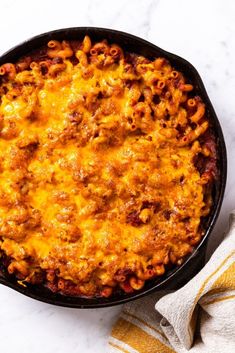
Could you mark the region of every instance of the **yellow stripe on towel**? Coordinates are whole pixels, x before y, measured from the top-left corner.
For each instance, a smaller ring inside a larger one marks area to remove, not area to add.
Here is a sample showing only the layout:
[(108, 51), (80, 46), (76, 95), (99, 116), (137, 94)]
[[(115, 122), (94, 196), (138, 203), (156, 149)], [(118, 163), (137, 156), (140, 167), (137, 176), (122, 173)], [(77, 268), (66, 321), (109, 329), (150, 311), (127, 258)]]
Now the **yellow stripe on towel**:
[(158, 334), (161, 335), (165, 340), (166, 338), (166, 337), (163, 332), (162, 332), (156, 328), (149, 324), (141, 318), (140, 318), (137, 316), (124, 310), (123, 313), (124, 314), (127, 316), (129, 316), (134, 319), (138, 321), (149, 328), (154, 331)]
[(121, 342), (123, 342), (133, 348), (140, 353), (155, 353), (153, 352), (162, 353), (176, 353), (173, 350), (151, 335), (150, 335), (132, 323), (122, 318), (119, 318), (113, 329), (111, 334), (113, 337)]
[(202, 304), (204, 305), (208, 305), (223, 301), (227, 300), (231, 299), (230, 300), (235, 298), (235, 295), (229, 295), (231, 296), (217, 298), (213, 299), (212, 300), (205, 303)]
[(118, 345), (111, 342), (109, 342), (109, 345), (124, 353), (130, 353), (130, 352), (123, 348), (119, 346)]
[(221, 274), (213, 284), (212, 286), (212, 290), (218, 288), (230, 290), (234, 290), (235, 288), (235, 262), (234, 262)]
[[(203, 305), (207, 305), (212, 304), (229, 299), (233, 299), (235, 297), (234, 295), (230, 295), (228, 294), (235, 290), (235, 262), (233, 262), (216, 280), (213, 284), (210, 291), (208, 292), (203, 301)], [(215, 295), (217, 296), (213, 298), (214, 294)]]
[[(189, 318), (191, 315), (191, 321), (188, 327), (188, 333), (192, 339), (194, 328), (193, 324), (195, 320), (192, 320), (193, 316), (193, 313), (195, 313), (195, 307), (203, 293), (204, 290), (206, 286), (209, 282), (228, 261), (230, 258), (234, 256), (235, 252), (233, 251), (232, 251), (209, 276), (205, 279), (200, 288), (194, 300), (194, 306), (193, 304), (189, 314)], [(223, 272), (224, 273), (227, 271)], [(215, 282), (216, 284), (216, 281)], [(213, 289), (213, 286), (212, 287)]]
[[(206, 286), (210, 279), (223, 267), (230, 258), (234, 255), (234, 251), (228, 255), (216, 269), (216, 270), (211, 273), (206, 279), (203, 283), (199, 290), (197, 295), (194, 301), (195, 305), (196, 305)], [(194, 307), (192, 307), (192, 310), (194, 310)], [(225, 270), (224, 274), (226, 272)], [(216, 284), (216, 281), (215, 282)]]

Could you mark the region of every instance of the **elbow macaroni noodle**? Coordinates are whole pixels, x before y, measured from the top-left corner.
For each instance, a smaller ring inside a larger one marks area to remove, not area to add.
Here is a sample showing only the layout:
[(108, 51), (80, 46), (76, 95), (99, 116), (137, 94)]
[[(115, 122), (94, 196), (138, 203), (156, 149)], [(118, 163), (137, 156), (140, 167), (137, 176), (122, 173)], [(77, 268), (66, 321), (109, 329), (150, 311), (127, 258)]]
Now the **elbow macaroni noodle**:
[(192, 84), (164, 58), (148, 59), (142, 56), (125, 52), (116, 44), (111, 45), (105, 41), (94, 43), (86, 35), (83, 41), (50, 41), (46, 48), (42, 48), (15, 63), (6, 63), (0, 67), (0, 178), (0, 260), (22, 285), (43, 283), (53, 291), (69, 295), (101, 296), (108, 297), (116, 290), (123, 290), (128, 293), (143, 288), (145, 281), (163, 275), (167, 265), (179, 265), (203, 236), (202, 219), (209, 214), (212, 202), (211, 189), (216, 173), (216, 160), (215, 143), (204, 104), (200, 97), (195, 96)]

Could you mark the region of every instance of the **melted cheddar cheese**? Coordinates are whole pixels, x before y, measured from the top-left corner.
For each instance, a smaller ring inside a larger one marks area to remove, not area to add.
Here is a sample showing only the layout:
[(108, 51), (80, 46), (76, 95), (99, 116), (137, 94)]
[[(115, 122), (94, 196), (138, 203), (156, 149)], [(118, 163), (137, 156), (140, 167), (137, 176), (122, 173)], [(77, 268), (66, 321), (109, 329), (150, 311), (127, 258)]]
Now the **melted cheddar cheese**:
[(214, 151), (202, 138), (209, 126), (203, 102), (192, 94), (193, 87), (186, 82), (182, 74), (174, 70), (166, 60), (159, 58), (153, 61), (136, 55), (124, 54), (120, 48), (103, 42), (92, 45), (87, 38), (82, 44), (51, 42), (42, 59), (35, 54), (21, 60), (14, 65), (5, 63), (0, 70), (1, 77), (0, 134), (0, 244), (2, 260), (6, 262), (10, 273), (14, 273), (24, 283), (44, 283), (54, 290), (70, 295), (109, 296), (115, 288), (121, 288), (127, 292), (141, 288), (146, 280), (163, 274), (168, 263), (181, 264), (185, 256), (190, 253), (203, 234), (200, 221), (209, 213), (211, 201), (210, 186), (213, 174), (205, 169), (203, 173), (196, 167), (195, 158), (200, 155), (209, 160)]

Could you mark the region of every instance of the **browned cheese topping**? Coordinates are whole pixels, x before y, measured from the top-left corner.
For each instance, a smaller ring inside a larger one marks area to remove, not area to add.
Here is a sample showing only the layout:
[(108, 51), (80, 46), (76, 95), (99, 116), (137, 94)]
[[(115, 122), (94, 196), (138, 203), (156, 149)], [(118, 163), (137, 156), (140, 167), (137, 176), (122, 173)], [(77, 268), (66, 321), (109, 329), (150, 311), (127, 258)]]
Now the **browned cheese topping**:
[(49, 41), (48, 47), (20, 60), (15, 64), (7, 63), (0, 67), (0, 234), (1, 262), (7, 266), (9, 273), (15, 274), (22, 285), (43, 283), (54, 291), (59, 291), (65, 295), (110, 296), (118, 287), (128, 293), (142, 288), (146, 280), (164, 274), (166, 265), (180, 265), (203, 235), (202, 218), (208, 215), (211, 207), (211, 187), (215, 173), (216, 156), (214, 139), (211, 133), (204, 103), (193, 92), (193, 86), (162, 57), (151, 61), (141, 56), (125, 53), (115, 44), (111, 45), (106, 42), (94, 43), (86, 36), (83, 42), (65, 42)]

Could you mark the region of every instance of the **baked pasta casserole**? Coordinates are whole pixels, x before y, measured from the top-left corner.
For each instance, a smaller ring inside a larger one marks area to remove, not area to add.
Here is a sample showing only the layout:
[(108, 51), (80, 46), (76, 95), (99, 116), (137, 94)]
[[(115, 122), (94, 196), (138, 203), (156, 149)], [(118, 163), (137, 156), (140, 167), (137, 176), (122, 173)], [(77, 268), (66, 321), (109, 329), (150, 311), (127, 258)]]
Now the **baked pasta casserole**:
[(108, 297), (118, 290), (130, 293), (143, 287), (146, 280), (155, 279), (173, 266), (180, 265), (204, 235), (203, 222), (211, 210), (213, 181), (216, 177), (216, 144), (205, 105), (200, 97), (195, 94), (193, 85), (163, 57), (149, 59), (139, 55), (125, 52), (118, 45), (109, 43), (105, 40), (96, 43), (86, 36), (83, 41), (49, 41), (47, 45), (13, 63), (4, 63), (0, 69), (0, 261), (10, 274), (15, 276), (21, 285), (41, 284), (60, 294), (92, 297), (99, 296)]

